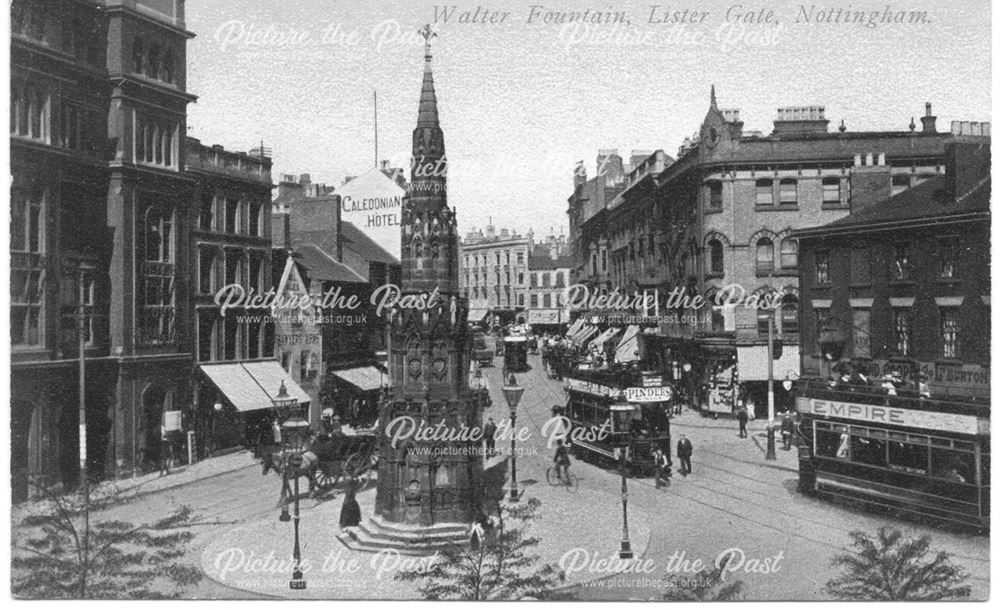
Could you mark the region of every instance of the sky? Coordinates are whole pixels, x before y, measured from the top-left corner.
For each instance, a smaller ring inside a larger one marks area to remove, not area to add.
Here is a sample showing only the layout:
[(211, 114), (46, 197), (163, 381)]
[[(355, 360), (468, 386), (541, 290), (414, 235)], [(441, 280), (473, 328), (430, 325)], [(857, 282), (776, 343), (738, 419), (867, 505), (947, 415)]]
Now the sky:
[[(378, 154), (398, 166), (408, 166), (423, 70), (423, 41), (415, 32), (427, 22), (439, 33), (432, 43), (434, 77), (449, 163), (448, 204), (457, 207), (460, 231), (493, 224), (539, 235), (567, 228), (566, 211), (575, 163), (584, 160), (592, 176), (598, 149), (617, 148), (626, 159), (632, 150), (663, 150), (673, 157), (684, 138), (696, 132), (708, 108), (710, 85), (715, 84), (720, 108), (740, 108), (745, 130), (769, 132), (779, 106), (823, 105), (832, 130), (844, 120), (848, 130), (903, 130), (931, 101), (941, 129), (954, 120), (990, 121), (990, 4), (985, 0), (954, 2), (777, 2), (754, 4), (729, 1), (639, 2), (516, 1), (443, 4), (413, 0), (187, 0), (185, 25), (197, 35), (188, 44), (188, 90), (200, 98), (189, 107), (189, 134), (205, 143), (245, 151), (262, 141), (273, 151), (274, 175), (310, 173), (313, 181), (336, 185), (375, 166), (374, 91), (378, 94)], [(561, 15), (586, 9), (612, 23), (557, 23)], [(911, 23), (881, 23), (885, 9), (918, 12)], [(844, 22), (853, 10), (876, 14), (874, 26)], [(482, 23), (486, 11), (496, 11), (498, 23)]]

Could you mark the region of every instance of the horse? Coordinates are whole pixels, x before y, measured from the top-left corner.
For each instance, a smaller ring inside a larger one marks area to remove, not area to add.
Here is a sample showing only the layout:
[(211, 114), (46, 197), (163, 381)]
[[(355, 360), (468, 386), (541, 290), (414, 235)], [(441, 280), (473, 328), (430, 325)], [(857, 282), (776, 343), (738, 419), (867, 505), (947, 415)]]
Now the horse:
[(304, 445), (300, 454), (301, 460), (298, 465), (293, 465), (292, 461), (293, 453), (283, 450), (280, 446), (259, 444), (254, 452), (256, 457), (261, 460), (262, 468), (261, 475), (266, 476), (271, 469), (282, 478), (282, 487), (279, 505), (285, 503), (291, 494), (291, 481), (304, 476), (309, 480), (309, 494), (316, 494), (316, 474), (319, 468), (320, 459), (312, 450), (313, 439), (309, 438)]

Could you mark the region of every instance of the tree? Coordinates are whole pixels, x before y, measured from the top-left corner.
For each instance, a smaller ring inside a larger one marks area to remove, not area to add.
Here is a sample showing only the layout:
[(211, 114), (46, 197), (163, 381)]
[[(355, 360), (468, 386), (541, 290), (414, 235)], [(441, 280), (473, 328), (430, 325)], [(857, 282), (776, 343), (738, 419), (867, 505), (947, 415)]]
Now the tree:
[(529, 551), (539, 544), (539, 539), (526, 534), (527, 523), (537, 518), (537, 510), (541, 503), (536, 497), (517, 505), (503, 504), (495, 497), (485, 502), (492, 509), (483, 512), (478, 520), (484, 532), (479, 545), (456, 546), (443, 553), (441, 560), (427, 568), (401, 572), (395, 578), (405, 581), (427, 580), (419, 590), (424, 598), (430, 600), (454, 599), (465, 600), (512, 600), (530, 597), (549, 600), (571, 598), (568, 594), (556, 592), (555, 588), (565, 582), (565, 574), (553, 564), (535, 565), (539, 558)]
[(663, 596), (663, 600), (674, 601), (731, 601), (744, 599), (743, 593), (744, 583), (739, 580), (728, 582), (722, 578), (722, 567), (717, 567), (711, 572), (691, 577), (683, 577), (677, 576), (670, 579), (668, 589)]
[(827, 583), (826, 590), (837, 599), (860, 600), (900, 600), (929, 601), (969, 597), (972, 589), (963, 583), (967, 576), (961, 567), (953, 565), (948, 553), (940, 552), (931, 560), (924, 560), (930, 548), (930, 537), (926, 535), (916, 539), (904, 538), (900, 531), (884, 525), (872, 536), (860, 531), (854, 531), (849, 534), (856, 552), (841, 554), (833, 558), (833, 565), (845, 567), (845, 573)]
[(46, 499), (24, 508), (26, 513), (12, 531), (12, 594), (24, 598), (123, 598), (138, 599), (179, 597), (181, 588), (196, 584), (202, 577), (199, 568), (178, 563), (193, 535), (189, 528), (194, 525), (190, 508), (182, 507), (167, 517), (148, 524), (140, 525), (114, 520), (91, 522), (93, 514), (118, 501), (116, 496), (93, 497), (87, 503), (74, 496), (56, 496), (43, 489)]

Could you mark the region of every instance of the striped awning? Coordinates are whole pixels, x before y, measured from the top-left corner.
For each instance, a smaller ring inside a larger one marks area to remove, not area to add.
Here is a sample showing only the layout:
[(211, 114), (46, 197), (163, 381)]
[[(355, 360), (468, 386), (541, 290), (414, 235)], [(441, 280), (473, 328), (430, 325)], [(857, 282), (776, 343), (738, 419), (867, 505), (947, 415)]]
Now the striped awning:
[(582, 316), (575, 321), (574, 321), (567, 331), (566, 334), (567, 337), (570, 337), (580, 330), (584, 323)]
[(576, 345), (580, 346), (584, 345), (587, 340), (595, 334), (597, 333), (598, 329), (594, 326), (587, 325), (579, 332), (574, 336), (572, 340)]
[(477, 323), (482, 322), (484, 318), (488, 315), (489, 311), (486, 309), (472, 309), (468, 312), (467, 321), (470, 323)]
[(243, 412), (273, 408), (272, 399), (278, 394), (280, 386), (284, 383), (287, 393), (301, 404), (310, 403), (310, 398), (283, 368), (277, 361), (260, 361), (254, 362), (201, 365), (200, 369), (212, 382), (218, 390), (238, 411)]
[(615, 360), (620, 363), (633, 361), (637, 359), (635, 353), (639, 348), (639, 341), (640, 329), (638, 325), (630, 325), (625, 330), (616, 350)]
[(621, 329), (613, 327), (607, 329), (590, 341), (589, 346), (603, 346), (608, 341), (612, 339)]
[[(768, 351), (766, 345), (756, 345), (754, 346), (737, 346), (737, 361), (739, 381), (768, 381)], [(800, 364), (799, 345), (783, 345), (781, 358), (773, 361), (773, 379), (783, 381), (788, 373), (794, 373), (793, 377), (797, 378), (800, 372)]]

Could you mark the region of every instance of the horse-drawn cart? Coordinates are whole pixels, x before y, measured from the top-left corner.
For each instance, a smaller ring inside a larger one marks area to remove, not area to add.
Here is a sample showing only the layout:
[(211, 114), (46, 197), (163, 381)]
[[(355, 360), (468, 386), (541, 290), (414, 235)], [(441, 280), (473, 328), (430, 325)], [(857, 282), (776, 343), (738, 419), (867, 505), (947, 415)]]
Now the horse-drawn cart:
[(374, 432), (361, 432), (351, 435), (340, 433), (325, 435), (313, 434), (305, 444), (301, 453), (301, 459), (293, 459), (293, 453), (279, 446), (259, 447), (257, 453), (262, 463), (262, 475), (273, 470), (282, 477), (282, 499), (290, 493), (289, 482), (295, 478), (304, 476), (308, 479), (310, 492), (316, 493), (326, 492), (349, 477), (356, 481), (358, 489), (364, 488), (377, 470), (378, 462), (378, 443)]
[(315, 475), (316, 484), (323, 490), (331, 488), (348, 475), (357, 481), (359, 488), (363, 488), (377, 469), (378, 463), (378, 444), (374, 434), (345, 435), (341, 434), (318, 439), (312, 443), (312, 451), (320, 458)]

